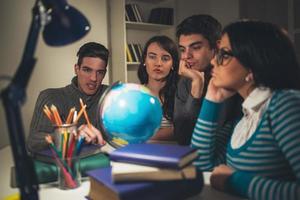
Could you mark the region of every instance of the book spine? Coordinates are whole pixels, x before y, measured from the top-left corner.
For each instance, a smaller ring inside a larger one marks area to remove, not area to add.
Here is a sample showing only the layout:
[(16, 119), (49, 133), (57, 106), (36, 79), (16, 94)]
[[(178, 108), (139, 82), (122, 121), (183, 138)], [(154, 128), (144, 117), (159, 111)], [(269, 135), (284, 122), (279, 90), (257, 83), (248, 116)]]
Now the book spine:
[(132, 56), (134, 62), (138, 62), (138, 57), (135, 51), (134, 46), (133, 44), (129, 44), (129, 49)]
[(140, 62), (141, 62), (141, 56), (138, 46), (138, 44), (133, 44), (134, 49), (137, 56), (137, 61)]
[(132, 61), (132, 62), (136, 62), (134, 54), (132, 47), (132, 45), (130, 44), (128, 44), (129, 54), (131, 55)]
[(137, 20), (135, 17), (131, 4), (126, 4), (125, 7), (126, 10), (130, 21), (136, 22)]
[(135, 4), (133, 4), (132, 3), (133, 9), (135, 12), (138, 22), (143, 22), (143, 21), (140, 10), (139, 5)]
[(127, 62), (133, 62), (133, 59), (131, 54), (129, 50), (129, 49), (128, 45), (129, 46), (127, 43), (125, 49), (126, 47), (126, 54)]

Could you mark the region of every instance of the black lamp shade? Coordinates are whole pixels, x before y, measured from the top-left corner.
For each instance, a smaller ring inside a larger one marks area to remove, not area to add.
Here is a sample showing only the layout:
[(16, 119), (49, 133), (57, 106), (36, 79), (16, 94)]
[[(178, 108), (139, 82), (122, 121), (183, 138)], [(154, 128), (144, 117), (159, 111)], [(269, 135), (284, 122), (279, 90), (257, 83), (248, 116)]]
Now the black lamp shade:
[(88, 33), (91, 27), (87, 19), (78, 10), (73, 7), (69, 5), (65, 4), (65, 6), (57, 8), (52, 9), (50, 14), (51, 18), (50, 22), (44, 27), (43, 34), (43, 38), (46, 43), (51, 46), (62, 46), (74, 42), (78, 40)]

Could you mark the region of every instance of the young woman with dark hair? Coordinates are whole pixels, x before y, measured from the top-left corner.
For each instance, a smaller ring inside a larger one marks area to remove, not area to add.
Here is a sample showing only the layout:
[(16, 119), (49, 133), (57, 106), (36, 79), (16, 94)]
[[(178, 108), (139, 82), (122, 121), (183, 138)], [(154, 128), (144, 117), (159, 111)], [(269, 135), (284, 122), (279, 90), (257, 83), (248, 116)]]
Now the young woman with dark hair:
[[(250, 199), (300, 199), (300, 90), (300, 68), (293, 45), (287, 35), (278, 26), (265, 22), (248, 20), (236, 22), (228, 25), (224, 29), (217, 53), (212, 61), (212, 76), (192, 137), (192, 146), (198, 148), (199, 157), (195, 164), (200, 170), (212, 170), (211, 185), (215, 188), (237, 194)], [(243, 98), (243, 117), (237, 122), (220, 127), (217, 123), (218, 116), (223, 100), (238, 92)]]
[(174, 101), (178, 74), (178, 53), (176, 44), (172, 40), (166, 36), (155, 36), (150, 39), (146, 42), (142, 56), (142, 60), (138, 70), (138, 77), (141, 83), (148, 87), (154, 95), (158, 97), (162, 105), (163, 113), (163, 118), (161, 127), (157, 133), (150, 139), (155, 140), (169, 140), (173, 139), (173, 117)]

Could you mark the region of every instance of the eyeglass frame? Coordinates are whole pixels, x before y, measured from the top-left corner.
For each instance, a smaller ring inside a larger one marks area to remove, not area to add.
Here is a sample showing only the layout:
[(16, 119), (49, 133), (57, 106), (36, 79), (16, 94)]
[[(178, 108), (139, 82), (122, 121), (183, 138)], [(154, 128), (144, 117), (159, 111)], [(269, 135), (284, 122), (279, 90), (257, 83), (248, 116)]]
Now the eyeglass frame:
[[(217, 49), (216, 52), (215, 57), (216, 55), (216, 62), (218, 66), (223, 65), (227, 65), (231, 60), (233, 56), (234, 58), (234, 56), (233, 52), (229, 50), (230, 51), (223, 49), (225, 48), (220, 48), (222, 49)], [(227, 60), (225, 64), (224, 62), (224, 57), (226, 61)], [(225, 58), (225, 56), (230, 56), (227, 58)]]

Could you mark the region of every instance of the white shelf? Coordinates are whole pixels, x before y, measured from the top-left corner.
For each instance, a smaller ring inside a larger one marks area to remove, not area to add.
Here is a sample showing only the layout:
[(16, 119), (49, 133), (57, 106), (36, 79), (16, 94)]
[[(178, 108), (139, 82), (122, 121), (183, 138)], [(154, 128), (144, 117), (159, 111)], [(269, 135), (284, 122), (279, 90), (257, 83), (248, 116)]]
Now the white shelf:
[(126, 65), (129, 66), (135, 66), (140, 64), (140, 62), (127, 62)]

